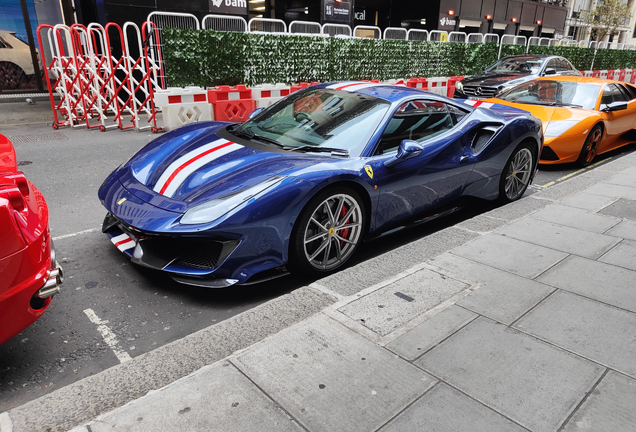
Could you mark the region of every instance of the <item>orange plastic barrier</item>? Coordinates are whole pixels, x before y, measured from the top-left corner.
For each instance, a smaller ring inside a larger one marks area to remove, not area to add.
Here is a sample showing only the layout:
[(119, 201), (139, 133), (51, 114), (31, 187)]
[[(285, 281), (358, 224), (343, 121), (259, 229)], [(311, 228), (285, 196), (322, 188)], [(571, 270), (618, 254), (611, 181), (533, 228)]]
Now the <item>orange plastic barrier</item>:
[(256, 109), (256, 102), (252, 98), (252, 90), (243, 85), (238, 85), (234, 87), (226, 86), (220, 86), (208, 89), (208, 102), (213, 105), (214, 118), (217, 121), (242, 122), (247, 120), (250, 113)]

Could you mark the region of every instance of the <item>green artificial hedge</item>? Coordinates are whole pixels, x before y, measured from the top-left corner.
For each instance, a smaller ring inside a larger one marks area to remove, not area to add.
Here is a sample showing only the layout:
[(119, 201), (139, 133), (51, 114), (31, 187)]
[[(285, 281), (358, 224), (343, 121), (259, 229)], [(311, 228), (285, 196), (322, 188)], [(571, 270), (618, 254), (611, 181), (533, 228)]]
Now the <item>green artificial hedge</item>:
[[(475, 75), (498, 59), (499, 45), (495, 43), (471, 44), (348, 38), (333, 38), (287, 35), (224, 32), (204, 30), (165, 28), (163, 32), (163, 56), (169, 86), (184, 86), (193, 85), (205, 87), (219, 85), (278, 83), (372, 79), (383, 80), (397, 78), (462, 76)], [(528, 52), (539, 54), (555, 54), (568, 58), (578, 70), (594, 70), (632, 68), (636, 65), (636, 50), (597, 50), (586, 48), (551, 46), (531, 46)], [(526, 46), (504, 45), (501, 50), (501, 56), (526, 53)]]

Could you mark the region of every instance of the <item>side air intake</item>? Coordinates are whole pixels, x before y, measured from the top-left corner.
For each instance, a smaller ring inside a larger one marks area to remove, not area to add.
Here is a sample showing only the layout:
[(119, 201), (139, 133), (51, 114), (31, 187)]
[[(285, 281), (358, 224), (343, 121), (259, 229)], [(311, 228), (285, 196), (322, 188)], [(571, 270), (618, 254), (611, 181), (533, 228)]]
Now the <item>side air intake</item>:
[(495, 134), (500, 128), (502, 126), (486, 126), (481, 128), (476, 132), (472, 142), (472, 148), (475, 153), (480, 153), (490, 141)]

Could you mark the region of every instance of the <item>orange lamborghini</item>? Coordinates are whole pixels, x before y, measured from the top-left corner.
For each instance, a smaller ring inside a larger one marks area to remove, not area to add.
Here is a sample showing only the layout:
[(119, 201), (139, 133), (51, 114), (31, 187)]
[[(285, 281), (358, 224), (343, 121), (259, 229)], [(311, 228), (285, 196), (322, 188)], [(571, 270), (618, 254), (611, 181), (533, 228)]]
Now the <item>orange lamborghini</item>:
[(556, 164), (574, 162), (582, 166), (588, 166), (597, 155), (636, 141), (636, 87), (628, 83), (595, 78), (568, 76), (555, 76), (536, 79), (519, 85), (498, 96), (498, 98), (484, 101), (508, 105), (530, 112), (543, 121), (544, 145), (539, 159), (540, 164)]

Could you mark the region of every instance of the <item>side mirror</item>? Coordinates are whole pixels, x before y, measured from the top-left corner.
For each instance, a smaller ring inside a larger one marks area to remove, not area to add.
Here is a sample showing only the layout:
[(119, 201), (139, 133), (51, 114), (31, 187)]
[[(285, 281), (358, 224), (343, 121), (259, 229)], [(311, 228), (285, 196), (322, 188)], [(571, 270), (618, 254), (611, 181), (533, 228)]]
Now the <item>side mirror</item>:
[(617, 101), (606, 105), (605, 107), (601, 109), (601, 111), (606, 112), (625, 110), (627, 109), (627, 102), (623, 101)]
[(263, 108), (257, 108), (257, 109), (250, 113), (248, 117), (248, 119), (251, 119), (260, 113), (265, 109)]
[(555, 70), (557, 69), (549, 68), (545, 70), (544, 75), (556, 75), (557, 71)]
[(420, 155), (423, 150), (423, 146), (419, 143), (415, 141), (409, 140), (403, 140), (400, 145), (397, 152), (396, 156), (384, 162), (384, 166), (388, 168), (392, 167), (402, 162), (412, 158)]

